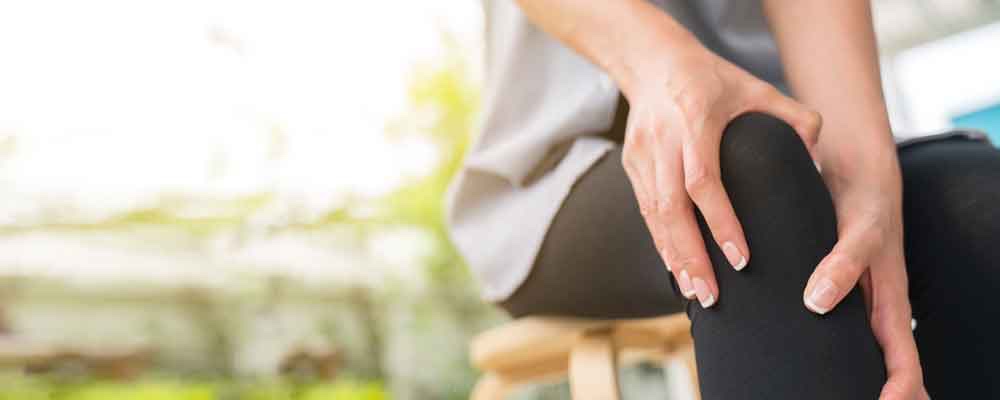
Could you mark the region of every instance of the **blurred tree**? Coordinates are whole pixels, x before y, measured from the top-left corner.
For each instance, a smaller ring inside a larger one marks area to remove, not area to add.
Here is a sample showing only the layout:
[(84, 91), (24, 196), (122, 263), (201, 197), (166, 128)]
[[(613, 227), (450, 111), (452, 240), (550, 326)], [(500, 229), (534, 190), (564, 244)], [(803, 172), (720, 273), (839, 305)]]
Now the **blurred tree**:
[(460, 167), (467, 148), (471, 141), (480, 106), (480, 86), (471, 76), (466, 58), (467, 52), (463, 52), (453, 40), (445, 35), (445, 42), (450, 50), (442, 60), (435, 64), (423, 66), (417, 69), (409, 89), (409, 99), (412, 106), (410, 113), (389, 126), (388, 133), (394, 137), (409, 135), (423, 135), (435, 145), (438, 153), (437, 162), (428, 174), (404, 185), (380, 201), (383, 212), (382, 218), (404, 224), (422, 227), (435, 239), (436, 250), (427, 262), (428, 272), (433, 280), (443, 283), (466, 279), (467, 271), (462, 260), (448, 238), (445, 216), (445, 197), (448, 186)]
[[(465, 344), (470, 337), (497, 319), (498, 312), (480, 300), (476, 287), (460, 254), (450, 241), (446, 224), (445, 208), (447, 188), (461, 166), (464, 155), (471, 142), (480, 107), (480, 85), (470, 71), (468, 59), (470, 52), (460, 47), (454, 39), (445, 34), (443, 40), (448, 51), (433, 63), (416, 68), (408, 90), (410, 108), (407, 113), (389, 124), (386, 130), (390, 138), (428, 140), (437, 150), (437, 159), (427, 174), (415, 177), (388, 195), (366, 204), (376, 210), (361, 225), (384, 227), (391, 226), (417, 227), (426, 233), (434, 247), (420, 262), (431, 289), (405, 304), (415, 323), (411, 334), (420, 337), (419, 342), (429, 344), (438, 343), (450, 349), (423, 356), (432, 358), (435, 382), (418, 382), (413, 388), (415, 398), (465, 399), (476, 375), (466, 359)], [(350, 219), (351, 211), (344, 211), (338, 217)]]

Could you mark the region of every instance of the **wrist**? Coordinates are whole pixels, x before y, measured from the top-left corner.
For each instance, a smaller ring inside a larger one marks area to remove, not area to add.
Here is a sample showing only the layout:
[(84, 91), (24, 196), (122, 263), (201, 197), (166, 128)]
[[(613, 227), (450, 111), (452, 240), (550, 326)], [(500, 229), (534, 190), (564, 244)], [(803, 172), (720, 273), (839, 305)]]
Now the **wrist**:
[[(876, 175), (898, 171), (898, 161), (896, 144), (888, 128), (863, 128), (854, 126), (847, 129), (840, 129), (836, 126), (830, 126), (835, 123), (824, 118), (824, 124), (816, 150), (816, 155), (824, 173), (838, 176), (863, 178), (868, 175)], [(873, 134), (856, 132), (878, 132)]]
[(604, 63), (603, 68), (616, 83), (626, 97), (630, 98), (652, 82), (659, 84), (667, 83), (662, 81), (664, 77), (676, 76), (675, 71), (680, 60), (698, 57), (707, 52), (696, 37), (662, 11), (657, 10), (638, 19), (629, 34), (630, 40), (617, 44), (619, 48), (615, 55)]
[(857, 197), (869, 197), (874, 194), (879, 193), (893, 197), (901, 197), (902, 181), (896, 149), (894, 142), (876, 139), (867, 141), (846, 141), (839, 145), (835, 146), (828, 142), (818, 148), (818, 154), (821, 161), (823, 176), (834, 198)]

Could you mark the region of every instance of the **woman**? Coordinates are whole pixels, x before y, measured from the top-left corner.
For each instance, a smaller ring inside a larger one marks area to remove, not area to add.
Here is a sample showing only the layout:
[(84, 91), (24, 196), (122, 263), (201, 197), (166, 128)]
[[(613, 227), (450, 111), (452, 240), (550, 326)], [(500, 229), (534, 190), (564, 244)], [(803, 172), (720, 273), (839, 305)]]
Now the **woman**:
[(994, 260), (1000, 259), (1000, 155), (976, 132), (955, 132), (901, 144), (894, 143), (883, 103), (869, 1), (583, 0), (487, 0), (487, 92), (483, 130), (452, 190), (452, 235), (483, 283), (483, 294), (515, 316), (558, 315), (598, 318), (650, 317), (685, 310), (692, 322), (703, 399), (851, 399), (1000, 398), (1000, 381), (990, 376), (1000, 345), (991, 337), (1000, 316), (1000, 304), (989, 296), (1000, 288), (1000, 274)]

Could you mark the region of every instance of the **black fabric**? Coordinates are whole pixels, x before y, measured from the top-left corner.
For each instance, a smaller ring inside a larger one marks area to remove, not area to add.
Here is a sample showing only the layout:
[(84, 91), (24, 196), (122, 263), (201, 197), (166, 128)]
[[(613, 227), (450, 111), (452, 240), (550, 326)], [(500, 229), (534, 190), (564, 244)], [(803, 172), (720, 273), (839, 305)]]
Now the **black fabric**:
[[(661, 315), (686, 310), (691, 319), (703, 399), (876, 399), (886, 377), (881, 352), (870, 330), (859, 289), (855, 289), (834, 311), (819, 317), (802, 306), (802, 292), (810, 274), (836, 241), (836, 222), (831, 197), (798, 138), (788, 125), (760, 113), (738, 117), (727, 129), (720, 152), (722, 178), (751, 245), (751, 262), (741, 273), (733, 270), (708, 234), (705, 224), (699, 219), (719, 283), (720, 297), (716, 306), (707, 310), (682, 298), (652, 244), (622, 167), (620, 146), (596, 164), (574, 188), (555, 219), (528, 280), (501, 306), (514, 316), (557, 315), (596, 318), (628, 318)], [(986, 143), (954, 139), (920, 144), (901, 150), (900, 157), (904, 173), (906, 248), (913, 306), (918, 323), (916, 334), (929, 390), (935, 398), (1000, 398), (1000, 385), (988, 376), (991, 360), (1000, 354), (996, 341), (987, 335), (998, 322), (998, 303), (989, 299), (1000, 287), (1000, 277), (992, 260), (1000, 256), (1000, 209), (1000, 154)]]
[(904, 184), (904, 227), (911, 300), (917, 325), (914, 333), (921, 356), (926, 385), (932, 398), (1000, 398), (1000, 380), (995, 375), (1000, 354), (1000, 338), (996, 334), (1000, 326), (1000, 262), (1000, 151), (982, 142), (955, 138), (944, 141), (925, 143), (906, 148), (900, 152)]

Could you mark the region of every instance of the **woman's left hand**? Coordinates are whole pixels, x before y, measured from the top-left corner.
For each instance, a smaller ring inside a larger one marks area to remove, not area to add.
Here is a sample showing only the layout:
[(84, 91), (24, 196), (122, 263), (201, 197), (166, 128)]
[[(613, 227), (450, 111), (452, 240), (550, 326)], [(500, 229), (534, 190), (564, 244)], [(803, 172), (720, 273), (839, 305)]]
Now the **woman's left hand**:
[(803, 299), (807, 308), (819, 314), (825, 314), (838, 304), (857, 283), (862, 286), (872, 329), (883, 351), (888, 378), (880, 396), (881, 400), (912, 400), (929, 398), (923, 384), (922, 372), (911, 326), (911, 308), (908, 296), (908, 286), (903, 249), (900, 172), (893, 153), (888, 164), (876, 169), (883, 172), (871, 174), (871, 168), (857, 168), (858, 174), (839, 175), (834, 171), (824, 174), (833, 194), (838, 221), (838, 242), (830, 253), (819, 264), (806, 286)]

